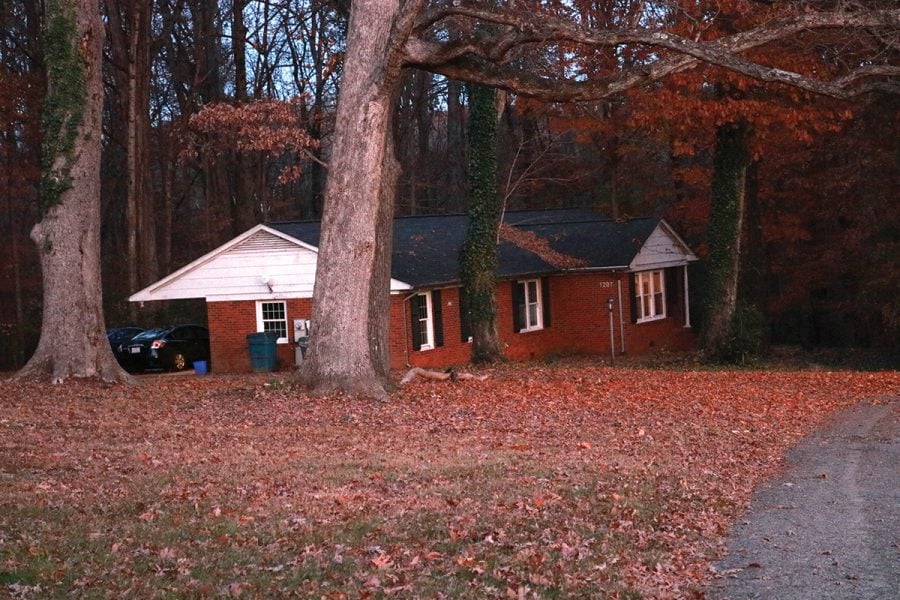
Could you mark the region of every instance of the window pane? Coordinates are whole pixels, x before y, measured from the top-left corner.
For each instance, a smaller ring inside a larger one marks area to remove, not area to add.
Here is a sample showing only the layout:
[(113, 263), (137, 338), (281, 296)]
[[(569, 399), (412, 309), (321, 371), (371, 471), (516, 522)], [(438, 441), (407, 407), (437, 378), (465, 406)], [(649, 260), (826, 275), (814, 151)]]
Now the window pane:
[(419, 322), (419, 337), (418, 342), (420, 346), (430, 347), (432, 343), (429, 325), (429, 296), (426, 292), (418, 295), (417, 311), (416, 316)]
[(272, 332), (277, 333), (278, 337), (283, 339), (287, 337), (286, 306), (285, 302), (265, 302), (260, 305), (261, 322), (261, 330), (264, 332)]
[(536, 327), (538, 323), (538, 306), (536, 302), (528, 305), (528, 320), (527, 325), (530, 329), (530, 327)]
[(286, 328), (286, 323), (283, 321), (265, 321), (264, 324), (264, 332), (276, 332), (279, 338), (283, 338), (287, 337)]
[(654, 312), (655, 316), (661, 316), (664, 314), (663, 297), (663, 293), (658, 293), (654, 295)]

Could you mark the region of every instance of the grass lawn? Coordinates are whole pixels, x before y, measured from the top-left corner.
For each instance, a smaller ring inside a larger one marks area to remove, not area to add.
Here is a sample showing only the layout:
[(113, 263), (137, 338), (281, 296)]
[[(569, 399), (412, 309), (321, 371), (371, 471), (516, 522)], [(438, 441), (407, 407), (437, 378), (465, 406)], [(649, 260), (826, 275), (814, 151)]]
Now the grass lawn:
[(486, 382), (415, 382), (395, 392), (387, 403), (338, 397), (312, 398), (279, 376), (145, 377), (140, 386), (103, 386), (82, 381), (60, 386), (0, 382), (0, 596), (119, 598), (189, 597), (610, 598), (701, 597), (728, 528), (745, 507), (753, 486), (776, 472), (787, 449), (834, 411), (868, 397), (900, 393), (900, 374), (809, 371), (690, 371), (595, 367), (580, 361), (553, 365), (508, 366), (492, 370)]

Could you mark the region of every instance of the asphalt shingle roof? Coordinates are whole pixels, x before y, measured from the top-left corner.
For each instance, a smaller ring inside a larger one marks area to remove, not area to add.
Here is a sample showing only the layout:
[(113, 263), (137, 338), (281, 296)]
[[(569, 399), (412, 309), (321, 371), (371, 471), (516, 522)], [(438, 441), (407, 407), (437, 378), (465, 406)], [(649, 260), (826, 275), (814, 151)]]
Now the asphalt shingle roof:
[[(551, 210), (509, 211), (503, 217), (507, 225), (535, 234), (546, 241), (553, 250), (582, 261), (584, 269), (607, 269), (628, 266), (661, 220), (653, 217), (619, 222), (600, 217), (587, 209), (555, 209)], [(395, 218), (391, 277), (418, 288), (460, 282), (459, 257), (465, 237), (468, 219), (466, 215), (431, 215)], [(504, 278), (555, 273), (560, 270), (533, 252), (501, 239), (498, 251), (498, 278)], [(320, 222), (304, 221), (274, 223), (269, 226), (304, 243), (319, 247)]]

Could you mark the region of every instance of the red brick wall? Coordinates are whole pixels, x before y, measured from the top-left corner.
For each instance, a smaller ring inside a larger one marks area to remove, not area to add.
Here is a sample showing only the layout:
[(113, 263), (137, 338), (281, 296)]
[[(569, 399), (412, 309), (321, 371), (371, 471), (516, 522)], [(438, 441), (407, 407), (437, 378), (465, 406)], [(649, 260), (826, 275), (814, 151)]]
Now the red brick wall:
[[(685, 350), (694, 346), (694, 330), (684, 328), (683, 307), (671, 312), (666, 319), (638, 324), (631, 322), (629, 275), (623, 273), (560, 274), (548, 278), (550, 289), (551, 325), (541, 330), (522, 333), (513, 331), (512, 290), (510, 281), (499, 282), (497, 292), (499, 333), (507, 356), (513, 360), (531, 360), (556, 353), (610, 356), (609, 298), (614, 299), (613, 330), (616, 354), (621, 354), (621, 328), (624, 323), (626, 341), (625, 354), (632, 355), (661, 350)], [(389, 337), (391, 368), (400, 370), (413, 366), (437, 368), (468, 363), (472, 344), (460, 340), (459, 300), (458, 287), (441, 289), (444, 346), (419, 352), (413, 349), (409, 310), (408, 294), (391, 295)], [(246, 335), (256, 330), (256, 310), (254, 301), (208, 302), (208, 311), (212, 351), (211, 368), (218, 372), (250, 372), (250, 365)], [(311, 299), (287, 300), (288, 321), (301, 318), (310, 319)], [(294, 361), (294, 343), (278, 346), (280, 368), (292, 368)], [(622, 321), (619, 317), (619, 286), (621, 282)]]
[(444, 345), (433, 349), (414, 351), (411, 328), (410, 304), (407, 299), (409, 294), (392, 296), (390, 342), (392, 369), (404, 369), (410, 366), (429, 367), (440, 367), (464, 364), (469, 361), (471, 353), (471, 343), (461, 341), (459, 302), (459, 287), (441, 289), (442, 314)]
[[(211, 371), (216, 372), (229, 372), (238, 373), (251, 371), (249, 352), (246, 336), (257, 331), (256, 312), (256, 301), (225, 301), (207, 303), (211, 351)], [(280, 368), (291, 368), (295, 361), (292, 326), (293, 319), (309, 319), (311, 314), (311, 299), (290, 299), (286, 301), (290, 343), (277, 345), (277, 354)]]

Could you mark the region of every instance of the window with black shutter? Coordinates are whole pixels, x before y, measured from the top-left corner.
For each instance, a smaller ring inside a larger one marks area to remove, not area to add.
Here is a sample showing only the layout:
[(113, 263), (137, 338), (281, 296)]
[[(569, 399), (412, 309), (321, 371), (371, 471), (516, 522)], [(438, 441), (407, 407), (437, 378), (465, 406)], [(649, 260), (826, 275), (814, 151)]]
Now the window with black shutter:
[(681, 287), (680, 282), (680, 268), (667, 268), (665, 271), (665, 289), (667, 309), (667, 314), (676, 314), (680, 308), (680, 291)]
[(433, 347), (440, 347), (444, 345), (442, 315), (442, 309), (441, 290), (433, 290), (431, 293), (431, 321), (433, 336)]
[(541, 325), (545, 328), (551, 325), (550, 282), (549, 278), (546, 277), (541, 279), (541, 291), (542, 313), (543, 320)]
[(411, 325), (413, 348), (419, 351), (422, 347), (422, 322), (421, 317), (422, 305), (425, 299), (423, 294), (416, 294), (410, 298), (410, 305)]
[(633, 273), (632, 279), (632, 316), (634, 322), (643, 322), (662, 319), (667, 316), (666, 305), (666, 280), (663, 269)]
[(424, 292), (413, 295), (410, 299), (410, 311), (412, 338), (412, 342), (414, 350), (426, 350), (435, 348), (443, 345), (443, 331), (441, 293), (439, 289), (428, 292)]
[(471, 341), (472, 334), (471, 325), (471, 310), (468, 304), (468, 300), (465, 292), (465, 288), (460, 287), (458, 292), (459, 296), (459, 300), (458, 304), (460, 313), (460, 338), (461, 342), (466, 343)]
[(523, 332), (537, 330), (544, 328), (545, 313), (541, 279), (527, 280), (512, 282), (513, 323), (515, 332)]

